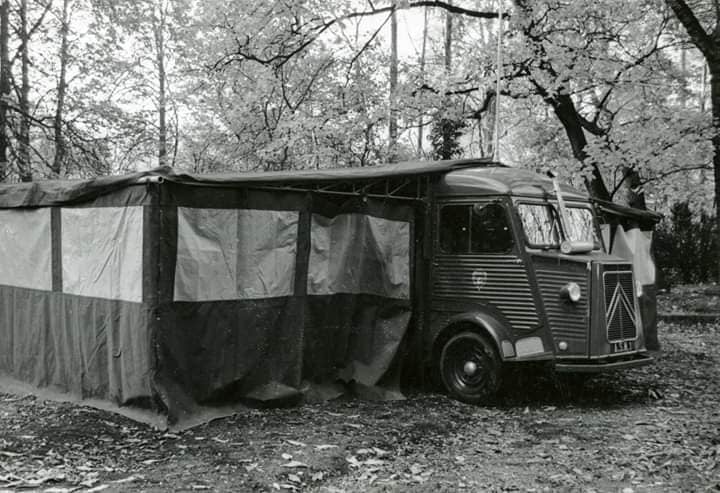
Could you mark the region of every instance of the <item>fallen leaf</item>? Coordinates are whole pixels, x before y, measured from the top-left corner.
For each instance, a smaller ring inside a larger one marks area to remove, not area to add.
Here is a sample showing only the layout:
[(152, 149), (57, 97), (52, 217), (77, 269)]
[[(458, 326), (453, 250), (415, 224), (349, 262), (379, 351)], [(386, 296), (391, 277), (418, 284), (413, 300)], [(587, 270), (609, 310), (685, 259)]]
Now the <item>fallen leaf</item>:
[(8, 457), (20, 457), (24, 455), (20, 453), (18, 453), (7, 451), (0, 451), (0, 455), (2, 455)]
[(113, 483), (120, 484), (132, 482), (139, 480), (143, 478), (142, 476), (131, 475), (129, 477), (112, 481)]
[(382, 465), (386, 463), (386, 461), (379, 459), (378, 459), (371, 458), (366, 460), (362, 461), (362, 464), (369, 466), (378, 465)]
[(284, 467), (292, 468), (305, 467), (309, 467), (305, 463), (298, 461), (294, 461), (294, 460), (289, 462), (282, 465)]
[(105, 489), (109, 488), (109, 485), (105, 484), (103, 484), (86, 490), (85, 489), (86, 493), (92, 493), (105, 490)]

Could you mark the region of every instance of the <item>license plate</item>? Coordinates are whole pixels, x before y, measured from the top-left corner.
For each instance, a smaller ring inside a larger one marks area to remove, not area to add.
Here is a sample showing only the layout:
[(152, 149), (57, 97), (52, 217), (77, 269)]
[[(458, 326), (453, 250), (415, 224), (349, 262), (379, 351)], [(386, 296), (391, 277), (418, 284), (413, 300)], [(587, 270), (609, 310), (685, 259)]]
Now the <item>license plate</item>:
[(635, 341), (624, 341), (618, 342), (611, 343), (611, 353), (618, 353), (631, 351), (635, 350)]

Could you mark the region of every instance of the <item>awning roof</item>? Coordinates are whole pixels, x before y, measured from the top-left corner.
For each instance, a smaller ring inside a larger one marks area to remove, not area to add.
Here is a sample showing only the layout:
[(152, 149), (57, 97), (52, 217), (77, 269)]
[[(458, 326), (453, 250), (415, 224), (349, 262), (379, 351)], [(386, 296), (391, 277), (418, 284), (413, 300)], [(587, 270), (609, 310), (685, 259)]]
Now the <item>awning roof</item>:
[(600, 200), (593, 200), (601, 213), (630, 219), (643, 223), (650, 223), (654, 224), (660, 221), (663, 216), (657, 212), (629, 207), (614, 203)]
[[(123, 188), (144, 183), (150, 180), (164, 180), (182, 184), (201, 186), (283, 186), (294, 187), (306, 184), (358, 184), (372, 183), (382, 180), (444, 175), (439, 185), (439, 193), (471, 194), (554, 195), (551, 179), (531, 171), (508, 167), (488, 159), (466, 159), (441, 161), (415, 161), (367, 167), (259, 172), (242, 172), (201, 174), (177, 172), (168, 166), (121, 176), (107, 176), (86, 180), (52, 180), (0, 185), (0, 207), (5, 208), (46, 206), (77, 203), (90, 200)], [(595, 201), (604, 213), (647, 221), (656, 222), (662, 217), (656, 213), (622, 206), (608, 202)], [(562, 190), (567, 199), (587, 200), (587, 195), (562, 184)]]
[(190, 173), (176, 173), (167, 168), (161, 168), (151, 171), (169, 180), (184, 183), (217, 184), (274, 183), (282, 182), (289, 183), (344, 181), (355, 180), (365, 181), (374, 179), (395, 178), (440, 174), (455, 170), (479, 167), (506, 167), (489, 159), (467, 159), (463, 160), (431, 161), (412, 161), (378, 166), (343, 168), (333, 168), (310, 170), (273, 171), (261, 172), (223, 173), (194, 174)]
[(50, 180), (0, 185), (0, 207), (33, 207), (76, 203), (93, 199), (123, 188), (156, 179), (191, 185), (206, 186), (278, 185), (296, 185), (306, 183), (338, 183), (371, 182), (384, 179), (430, 176), (473, 167), (504, 166), (487, 159), (468, 159), (464, 160), (433, 161), (417, 161), (369, 167), (257, 172), (211, 173), (200, 174), (177, 172), (168, 166), (121, 176), (107, 176), (86, 180)]

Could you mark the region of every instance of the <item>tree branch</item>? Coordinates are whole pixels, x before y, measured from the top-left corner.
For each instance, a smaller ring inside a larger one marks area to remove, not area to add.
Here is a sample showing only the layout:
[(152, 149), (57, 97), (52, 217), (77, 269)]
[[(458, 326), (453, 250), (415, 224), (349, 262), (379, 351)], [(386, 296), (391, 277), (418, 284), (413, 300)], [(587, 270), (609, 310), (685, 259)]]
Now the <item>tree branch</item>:
[(349, 62), (347, 70), (346, 77), (349, 78), (349, 73), (355, 63), (361, 55), (370, 45), (376, 38), (387, 23), (392, 17), (392, 12), (386, 18), (359, 50), (357, 52)]
[(653, 175), (652, 177), (642, 180), (641, 182), (643, 185), (650, 182), (659, 181), (672, 175), (675, 174), (693, 171), (700, 170), (711, 170), (713, 169), (712, 165), (708, 164), (702, 164), (693, 166), (678, 168), (661, 173)]
[(692, 10), (684, 0), (666, 0), (666, 2), (673, 11), (680, 22), (685, 28), (692, 41), (700, 50), (709, 62), (716, 64), (720, 64), (720, 50), (718, 50), (716, 44), (708, 33), (704, 29)]
[[(245, 51), (251, 40), (250, 35), (245, 35), (242, 40), (238, 39), (238, 47), (236, 52), (224, 56), (214, 64), (213, 68), (217, 70), (235, 61), (250, 60), (265, 65), (272, 65), (277, 69), (299, 54), (315, 41), (324, 33), (333, 26), (347, 20), (371, 16), (401, 10), (423, 7), (434, 7), (443, 9), (449, 12), (473, 18), (496, 19), (500, 16), (498, 12), (474, 10), (460, 7), (444, 1), (436, 0), (419, 0), (400, 7), (394, 4), (379, 8), (370, 3), (370, 9), (357, 12), (352, 12), (346, 15), (325, 20), (313, 19), (305, 24), (306, 27), (314, 21), (319, 21), (319, 24), (308, 26), (306, 35), (300, 32), (301, 26), (293, 25), (290, 31), (289, 35), (301, 37), (297, 44), (286, 53), (281, 51), (265, 56)], [(509, 18), (508, 14), (504, 13), (502, 18)], [(280, 43), (281, 47), (285, 48), (284, 43)]]
[(49, 0), (45, 6), (44, 4), (44, 9), (42, 13), (35, 23), (33, 24), (27, 32), (27, 35), (25, 39), (21, 39), (21, 42), (16, 51), (10, 63), (11, 64), (21, 56), (22, 52), (25, 48), (25, 44), (31, 39), (35, 32), (39, 29), (43, 22), (45, 17), (50, 10), (53, 0)]

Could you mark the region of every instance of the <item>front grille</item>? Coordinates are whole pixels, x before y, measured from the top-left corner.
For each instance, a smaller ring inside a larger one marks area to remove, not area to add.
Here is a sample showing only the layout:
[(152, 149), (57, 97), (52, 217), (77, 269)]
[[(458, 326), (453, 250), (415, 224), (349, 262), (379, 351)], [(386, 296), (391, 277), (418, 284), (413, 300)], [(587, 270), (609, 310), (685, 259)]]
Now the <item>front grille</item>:
[[(634, 340), (637, 336), (637, 318), (632, 270), (614, 271), (610, 272), (606, 270), (603, 275), (607, 328), (607, 337), (609, 342), (614, 342), (626, 340)], [(629, 269), (630, 265), (625, 267)]]

